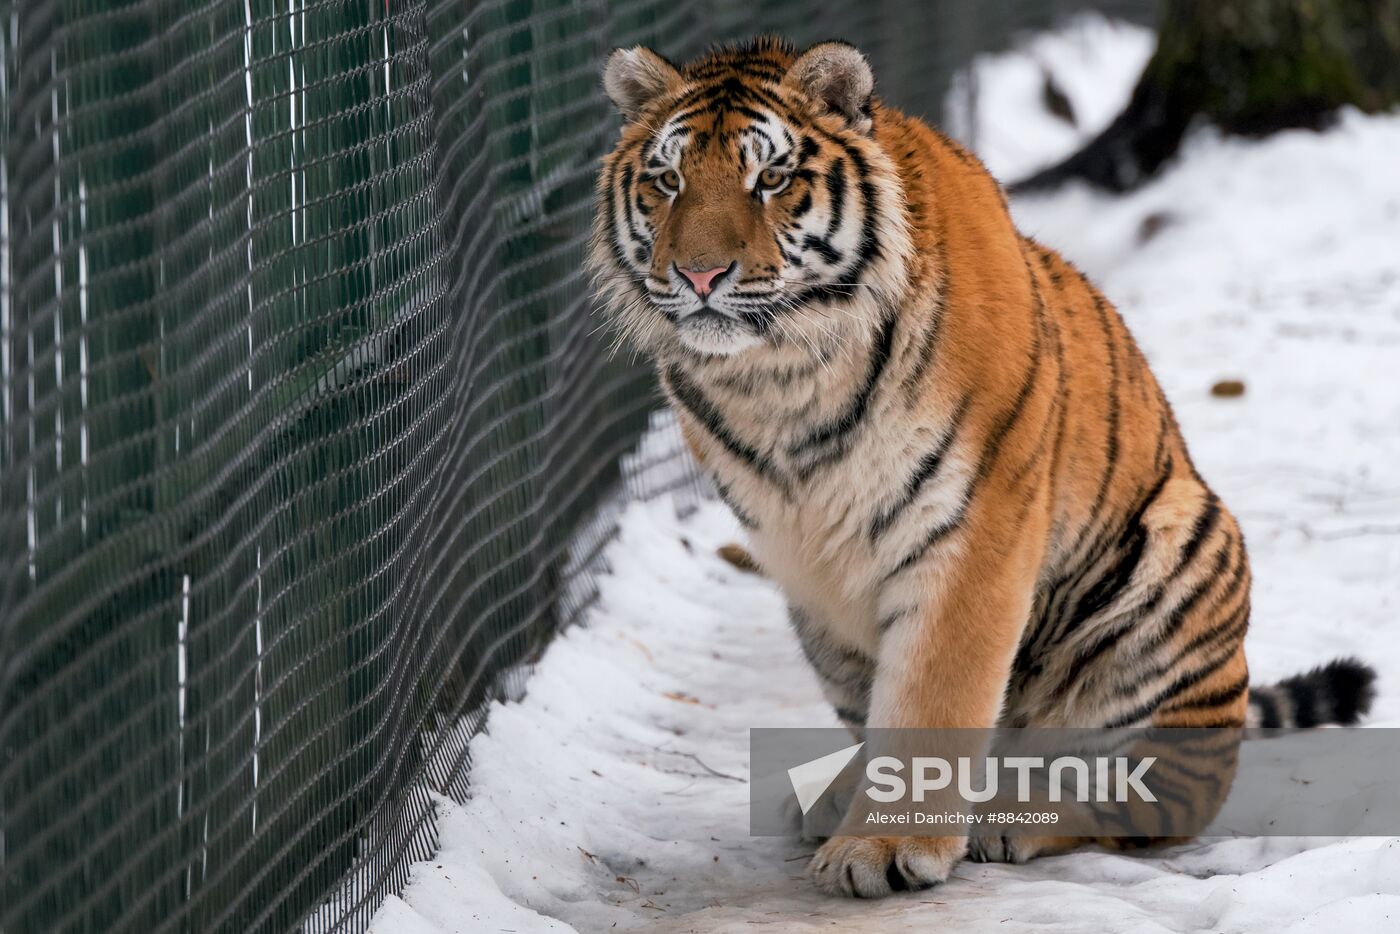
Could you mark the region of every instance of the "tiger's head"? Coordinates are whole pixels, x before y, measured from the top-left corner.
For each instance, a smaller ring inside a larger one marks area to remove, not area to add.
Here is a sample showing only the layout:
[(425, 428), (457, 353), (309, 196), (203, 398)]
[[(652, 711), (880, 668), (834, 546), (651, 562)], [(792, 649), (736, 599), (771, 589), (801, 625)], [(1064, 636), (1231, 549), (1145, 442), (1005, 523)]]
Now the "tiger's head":
[(720, 49), (680, 69), (645, 47), (615, 50), (604, 69), (604, 88), (625, 119), (619, 144), (602, 162), (590, 265), (606, 305), (623, 332), (652, 354), (727, 358), (768, 346), (820, 351), (858, 332), (876, 330), (904, 289), (910, 248), (901, 184), (896, 169), (874, 136), (879, 112), (870, 65), (858, 50), (841, 42), (822, 42), (799, 55), (779, 40), (763, 39), (742, 47)]

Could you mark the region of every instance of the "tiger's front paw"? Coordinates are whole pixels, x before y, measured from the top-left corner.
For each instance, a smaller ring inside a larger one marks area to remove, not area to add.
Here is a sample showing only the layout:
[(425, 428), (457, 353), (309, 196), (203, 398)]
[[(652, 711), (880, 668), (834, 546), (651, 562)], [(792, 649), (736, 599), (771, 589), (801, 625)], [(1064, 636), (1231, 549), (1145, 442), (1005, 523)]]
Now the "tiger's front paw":
[(974, 862), (997, 862), (1019, 864), (1037, 857), (1065, 852), (1083, 844), (1083, 839), (1070, 837), (1001, 836), (974, 837), (969, 843), (968, 858)]
[(983, 863), (1023, 863), (1034, 855), (1032, 841), (1027, 839), (1003, 836), (983, 836), (970, 839), (967, 858), (972, 862)]
[(811, 864), (811, 872), (818, 886), (828, 893), (867, 898), (884, 897), (892, 892), (925, 888), (944, 881), (967, 850), (967, 839), (959, 837), (872, 837), (838, 836), (827, 841), (817, 852)]

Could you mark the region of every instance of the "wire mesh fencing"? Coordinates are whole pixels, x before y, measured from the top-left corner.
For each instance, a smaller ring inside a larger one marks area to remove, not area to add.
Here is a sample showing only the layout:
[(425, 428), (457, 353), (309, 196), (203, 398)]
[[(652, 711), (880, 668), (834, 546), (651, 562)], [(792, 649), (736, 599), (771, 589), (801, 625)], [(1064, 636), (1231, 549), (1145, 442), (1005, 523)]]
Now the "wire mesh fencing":
[[(658, 402), (649, 371), (626, 354), (610, 355), (581, 272), (597, 161), (617, 130), (597, 77), (609, 49), (641, 42), (681, 60), (717, 40), (777, 31), (801, 43), (840, 35), (870, 52), (887, 98), (935, 118), (954, 72), (975, 55), (1086, 3), (871, 0), (830, 5), (709, 0), (11, 0), (0, 4), (0, 769), (0, 932), (365, 930), (374, 908), (434, 846), (429, 789), (462, 797), (483, 703), (511, 690), (551, 634), (582, 611), (610, 522), (600, 507), (628, 480), (623, 465)], [(1149, 21), (1153, 2), (1088, 4)]]

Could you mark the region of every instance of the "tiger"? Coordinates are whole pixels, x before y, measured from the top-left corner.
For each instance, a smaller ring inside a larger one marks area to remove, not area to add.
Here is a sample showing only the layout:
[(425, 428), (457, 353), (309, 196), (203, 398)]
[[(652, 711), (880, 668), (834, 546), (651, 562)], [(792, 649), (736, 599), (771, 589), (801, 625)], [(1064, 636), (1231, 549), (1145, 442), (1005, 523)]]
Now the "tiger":
[[(880, 101), (867, 56), (846, 42), (826, 41), (802, 50), (770, 36), (712, 50), (682, 67), (642, 46), (614, 50), (603, 70), (603, 88), (622, 118), (617, 145), (601, 160), (588, 261), (600, 308), (618, 336), (649, 358), (692, 453), (746, 533), (755, 561), (784, 593), (797, 641), (841, 722), (852, 730), (948, 727), (1231, 727), (1355, 723), (1369, 707), (1375, 672), (1350, 658), (1269, 687), (1250, 687), (1243, 642), (1250, 618), (1250, 568), (1239, 524), (1196, 469), (1162, 389), (1115, 307), (1064, 257), (1017, 231), (1002, 189), (972, 153), (934, 128)], [(814, 882), (829, 893), (872, 898), (943, 882), (962, 858), (1018, 862), (1085, 843), (1071, 837), (1004, 837), (993, 846), (963, 837), (837, 836), (820, 845), (809, 867)]]

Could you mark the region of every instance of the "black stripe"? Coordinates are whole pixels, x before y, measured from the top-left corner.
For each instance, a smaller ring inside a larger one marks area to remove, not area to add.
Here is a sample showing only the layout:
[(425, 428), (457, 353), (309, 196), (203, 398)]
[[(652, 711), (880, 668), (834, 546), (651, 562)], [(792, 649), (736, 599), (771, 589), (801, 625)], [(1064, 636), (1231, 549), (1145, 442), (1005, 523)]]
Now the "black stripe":
[(1114, 562), (1076, 605), (1077, 615), (1088, 618), (1109, 607), (1129, 585), (1145, 550), (1149, 536), (1145, 525), (1139, 518), (1131, 524), (1120, 542), (1120, 550)]
[(676, 398), (731, 455), (747, 464), (755, 473), (787, 492), (788, 484), (769, 459), (735, 435), (712, 402), (686, 377), (679, 366), (673, 364), (667, 371), (667, 379)]
[(799, 255), (790, 253), (780, 245), (778, 246), (783, 259), (796, 268), (803, 268), (805, 265)]
[(879, 243), (877, 233), (878, 217), (876, 207), (875, 187), (870, 180), (871, 173), (868, 164), (858, 151), (842, 143), (848, 157), (855, 168), (855, 173), (859, 181), (858, 189), (861, 193), (864, 211), (861, 236), (856, 264), (845, 272), (850, 282), (858, 281), (863, 272), (879, 253)]
[[(1218, 582), (1231, 553), (1228, 546), (1221, 549), (1214, 565), (1179, 603), (1168, 611), (1160, 625), (1137, 651), (1140, 656), (1155, 652), (1168, 642), (1179, 631), (1187, 616)], [(1153, 670), (1146, 680), (1168, 675), (1177, 670), (1190, 653), (1187, 649), (1175, 653), (1170, 663), (1154, 665)], [(1143, 678), (1124, 689), (1120, 689), (1119, 696), (1131, 695)], [(1136, 627), (1131, 622), (1119, 628), (1121, 635)]]
[[(1088, 554), (1085, 560), (1077, 563), (1079, 567), (1094, 567), (1107, 550), (1110, 539), (1107, 534), (1108, 529), (1094, 537), (1086, 536), (1092, 523), (1086, 523), (1070, 552), (1073, 556), (1078, 554), (1087, 539), (1089, 543)], [(1165, 466), (1161, 470), (1153, 487), (1135, 509), (1131, 523), (1140, 524), (1145, 513), (1172, 476), (1173, 458), (1167, 453)], [(1164, 449), (1165, 429), (1158, 439), (1158, 449), (1153, 459), (1154, 467), (1158, 464)], [(1164, 594), (1164, 588), (1159, 587), (1155, 597), (1148, 600), (1144, 608), (1151, 610)], [(1068, 588), (1057, 593), (1056, 603), (1069, 598)], [(1184, 566), (1179, 562), (1176, 569), (1167, 577), (1169, 582)], [(1061, 583), (1067, 585), (1069, 580), (1062, 578)]]
[(1247, 630), (1250, 607), (1247, 599), (1227, 616), (1222, 617), (1209, 628), (1195, 635), (1173, 658), (1169, 663), (1160, 667), (1159, 672), (1170, 671), (1177, 667), (1189, 656), (1202, 649), (1214, 649), (1239, 637)]
[[(721, 80), (708, 82), (683, 96), (672, 108), (678, 112), (671, 119), (675, 121), (688, 121), (698, 114), (715, 112), (726, 109), (725, 105), (736, 103), (762, 102), (767, 92), (760, 88), (744, 84), (742, 80), (730, 74)], [(686, 111), (687, 106), (694, 109)]]
[(822, 631), (813, 625), (809, 617), (802, 611), (789, 607), (789, 616), (805, 658), (820, 677), (828, 683), (854, 693), (867, 701), (873, 678), (874, 662), (863, 653), (832, 642)]
[[(856, 281), (866, 268), (881, 252), (877, 233), (880, 219), (877, 212), (875, 187), (870, 180), (870, 166), (861, 153), (842, 139), (814, 126), (808, 129), (814, 134), (823, 138), (832, 145), (840, 148), (853, 167), (856, 176), (864, 210), (861, 235), (855, 263), (843, 272), (848, 281)], [(803, 120), (793, 117), (795, 123)]]
[[(766, 115), (744, 104), (732, 104), (725, 109), (730, 113), (735, 113), (747, 117), (751, 120), (756, 121), (765, 121), (768, 119)], [(754, 127), (750, 127), (749, 130), (754, 131)]]
[(1173, 780), (1165, 774), (1165, 762), (1153, 769), (1149, 780), (1150, 790), (1158, 800), (1159, 806), (1154, 809), (1160, 812), (1163, 820), (1171, 821), (1170, 815), (1164, 811), (1168, 805), (1174, 804), (1190, 813), (1195, 813), (1195, 800), (1198, 795), (1189, 782), (1185, 783)]
[[(1132, 544), (1097, 582), (1086, 600), (1086, 609), (1076, 611), (1062, 638), (1069, 636), (1088, 620), (1109, 606), (1129, 584), (1145, 548), (1147, 537), (1144, 529), (1141, 534), (1134, 536)], [(1137, 628), (1140, 622), (1139, 612), (1127, 613), (1127, 619), (1101, 633), (1092, 641), (1076, 651), (1074, 665), (1057, 691), (1064, 692), (1084, 676), (1098, 659), (1117, 644), (1125, 636)]]
[[(765, 132), (757, 126), (750, 126), (741, 131), (740, 135), (745, 138), (754, 140), (758, 147), (758, 160), (762, 163), (770, 162), (776, 149), (776, 142)], [(741, 153), (744, 157), (747, 161), (747, 153)]]
[(883, 633), (887, 631), (902, 620), (908, 617), (911, 613), (915, 612), (915, 608), (906, 606), (901, 608), (886, 615), (880, 619), (877, 625), (880, 632)]
[[(1083, 530), (1085, 532), (1096, 524), (1107, 501), (1107, 495), (1118, 466), (1120, 450), (1119, 436), (1120, 428), (1120, 379), (1117, 349), (1104, 300), (1097, 293), (1094, 297), (1094, 306), (1102, 329), (1110, 376), (1108, 396), (1107, 428), (1105, 446), (1105, 463), (1093, 504)], [(1080, 543), (1077, 539), (1071, 553), (1075, 551)]]
[(1227, 544), (1217, 551), (1215, 560), (1210, 568), (1182, 600), (1168, 611), (1161, 624), (1148, 641), (1146, 648), (1152, 652), (1166, 644), (1177, 633), (1188, 615), (1220, 581), (1234, 550)]
[(708, 99), (698, 103), (690, 109), (675, 113), (668, 122), (675, 123), (691, 121), (698, 117), (717, 115), (723, 107), (718, 97), (711, 94)]
[(1054, 431), (1059, 431), (1065, 417), (1065, 401), (1067, 390), (1067, 373), (1063, 365), (1063, 359), (1057, 327), (1053, 332), (1054, 336), (1053, 347), (1055, 354), (1057, 366), (1056, 384), (1050, 408), (1043, 420), (1042, 429), (1035, 442), (1032, 455), (1013, 471), (1009, 478), (1009, 485), (1014, 488), (1020, 487), (1024, 479), (1041, 464), (1047, 453), (1052, 453), (1047, 445), (1047, 440)]
[(731, 304), (738, 306), (737, 310), (744, 320), (751, 324), (758, 335), (765, 336), (769, 333), (772, 323), (776, 320), (778, 313), (778, 308), (772, 301), (753, 299), (744, 301), (737, 298), (731, 300)]
[(766, 106), (773, 110), (774, 99), (760, 88), (745, 85), (733, 78), (698, 90), (681, 99), (673, 108), (674, 112), (667, 123), (685, 123), (702, 116), (717, 116), (723, 113), (739, 113), (755, 121), (767, 120), (767, 115), (755, 110), (754, 106)]
[(891, 314), (882, 323), (877, 339), (872, 347), (864, 380), (850, 399), (844, 411), (836, 418), (812, 432), (801, 441), (790, 447), (789, 454), (793, 457), (798, 457), (834, 442), (844, 441), (849, 434), (860, 425), (868, 409), (871, 398), (888, 364), (898, 317)]
[(866, 722), (866, 714), (849, 707), (836, 706), (834, 709), (838, 718), (845, 722), (863, 726)]
[(815, 251), (830, 265), (837, 265), (842, 259), (842, 255), (825, 239), (809, 233), (803, 238), (802, 245), (804, 249)]
[(1070, 374), (1064, 354), (1062, 341), (1057, 336), (1056, 343), (1057, 361), (1059, 372), (1059, 381), (1057, 387), (1058, 416), (1056, 420), (1055, 438), (1051, 448), (1052, 470), (1062, 462), (1063, 445), (1067, 432), (1067, 421), (1070, 410), (1067, 386), (1070, 379)]
[(918, 562), (930, 548), (958, 529), (966, 518), (968, 505), (965, 499), (953, 516), (932, 528), (921, 543), (912, 550), (884, 576), (883, 580), (887, 582)]
[(838, 285), (822, 285), (805, 288), (794, 301), (794, 308), (818, 302), (829, 302), (833, 303), (853, 298), (856, 293), (854, 287)]
[(872, 520), (868, 535), (872, 544), (894, 523), (899, 516), (918, 496), (924, 484), (938, 472), (959, 431), (969, 406), (970, 398), (965, 395), (936, 446), (921, 458), (914, 472), (907, 481), (899, 499), (887, 510), (879, 514)]
[(1185, 700), (1179, 700), (1163, 708), (1162, 713), (1169, 713), (1213, 709), (1231, 704), (1248, 691), (1248, 676), (1244, 675), (1230, 685), (1205, 694), (1197, 695)]
[(907, 405), (912, 407), (917, 400), (927, 368), (932, 364), (942, 331), (941, 325), (948, 294), (946, 270), (947, 246), (946, 241), (940, 239), (935, 247), (935, 258), (942, 281), (938, 283), (935, 304), (927, 316), (915, 363), (904, 378), (903, 385)]
[(767, 107), (781, 118), (785, 118), (788, 125), (796, 125), (802, 122), (796, 118), (787, 104), (774, 90), (766, 86), (748, 86), (748, 93), (762, 105)]
[[(1222, 551), (1212, 572), (1208, 573), (1167, 615), (1159, 627), (1139, 650), (1139, 654), (1155, 652), (1170, 641), (1179, 631), (1187, 616), (1212, 588), (1219, 578), (1219, 573), (1223, 568), (1228, 555)], [(1184, 650), (1176, 653), (1169, 663), (1155, 666), (1150, 678), (1168, 675), (1179, 668), (1190, 653)], [(1120, 697), (1133, 693), (1131, 688), (1119, 691)]]
[(782, 81), (786, 73), (778, 61), (770, 59), (741, 58), (736, 56), (749, 54), (740, 49), (735, 56), (729, 56), (711, 63), (687, 68), (685, 75), (688, 80), (709, 81), (722, 77), (727, 81), (732, 82), (738, 80), (732, 76), (736, 73), (766, 82), (777, 83)]
[(1132, 725), (1146, 718), (1166, 702), (1177, 696), (1183, 691), (1205, 680), (1222, 667), (1234, 656), (1234, 649), (1221, 654), (1194, 671), (1178, 676), (1171, 684), (1148, 701), (1110, 723), (1105, 725), (1104, 729), (1116, 729)]
[(826, 188), (828, 196), (830, 214), (826, 237), (830, 238), (835, 236), (839, 230), (843, 219), (846, 185), (844, 160), (839, 158), (833, 161), (826, 174)]
[(1221, 513), (1221, 507), (1218, 498), (1210, 492), (1205, 508), (1194, 524), (1192, 535), (1183, 550), (1177, 565), (1178, 569), (1183, 568), (1190, 563), (1218, 523)]
[(1213, 671), (1234, 656), (1239, 647), (1236, 641), (1245, 631), (1249, 625), (1249, 604), (1243, 604), (1233, 613), (1206, 632), (1199, 634), (1166, 665), (1161, 665), (1148, 679), (1154, 678), (1180, 669), (1186, 660), (1198, 650), (1213, 651), (1224, 649), (1215, 662)]
[[(1119, 622), (1075, 653), (1075, 664), (1057, 690), (1064, 692), (1091, 670), (1092, 665), (1124, 637), (1140, 627), (1145, 616), (1154, 611), (1165, 595), (1169, 582), (1176, 579), (1178, 568), (1169, 578), (1156, 586), (1144, 601), (1122, 616)], [(1156, 650), (1178, 632), (1186, 616), (1217, 582), (1232, 549), (1226, 546), (1219, 553), (1214, 571), (1206, 574), (1196, 586), (1166, 616), (1165, 621), (1147, 642), (1147, 646), (1137, 648), (1138, 653)], [(1111, 570), (1084, 599), (1090, 606), (1084, 613), (1076, 611), (1067, 619), (1071, 621), (1054, 635), (1044, 647), (1035, 647), (1040, 651), (1049, 651), (1066, 639), (1088, 620), (1111, 604), (1117, 594), (1108, 594), (1114, 584)], [(1171, 664), (1157, 666), (1150, 678), (1158, 678), (1176, 668), (1189, 652), (1182, 650)], [(1134, 518), (1133, 528), (1140, 529), (1142, 544), (1147, 540), (1147, 529), (1140, 524), (1145, 505)], [(1129, 546), (1134, 566), (1141, 558), (1141, 546)], [(1131, 579), (1131, 570), (1127, 570), (1128, 577), (1123, 579), (1123, 586)], [(1127, 694), (1141, 682), (1141, 678), (1127, 689)]]
[(1313, 685), (1308, 680), (1301, 678), (1290, 678), (1277, 685), (1290, 699), (1293, 710), (1293, 726), (1305, 728), (1317, 726), (1324, 719), (1318, 716), (1317, 695)]
[[(1217, 594), (1211, 604), (1220, 613), (1226, 612), (1225, 608), (1239, 592), (1249, 574), (1249, 563), (1245, 558), (1245, 550), (1238, 540), (1231, 538), (1218, 551), (1215, 573), (1217, 577), (1225, 570), (1224, 556), (1227, 551), (1235, 560), (1232, 570), (1228, 577), (1221, 579), (1226, 581), (1225, 589)], [(1178, 563), (1163, 583), (1158, 585), (1144, 606), (1146, 612), (1154, 611), (1166, 597), (1166, 587), (1182, 573), (1183, 567)], [(1191, 644), (1196, 644), (1205, 633), (1200, 633)], [(1227, 619), (1233, 619), (1233, 615), (1239, 608), (1228, 611), (1232, 615)], [(1207, 633), (1215, 631), (1207, 629)]]
[(810, 188), (802, 194), (798, 202), (793, 208), (791, 214), (791, 219), (795, 221), (806, 215), (810, 211), (813, 202)]
[(606, 184), (608, 191), (608, 196), (606, 204), (606, 217), (608, 229), (608, 240), (618, 267), (623, 271), (632, 272), (631, 266), (620, 243), (617, 231), (617, 212), (616, 201), (618, 196), (615, 188), (618, 160), (614, 160), (607, 169)]
[(715, 479), (714, 484), (720, 499), (724, 502), (739, 521), (742, 526), (751, 529), (758, 529), (758, 523), (742, 509), (734, 498), (731, 490), (721, 482)]
[[(1116, 539), (1106, 535), (1097, 540), (1087, 560), (1081, 563), (1077, 572), (1060, 577), (1052, 589), (1052, 595), (1045, 617), (1056, 621), (1054, 625), (1047, 628), (1036, 649), (1039, 654), (1048, 651), (1071, 635), (1088, 617), (1073, 611), (1080, 598), (1072, 596), (1074, 592), (1083, 581), (1088, 570), (1093, 569), (1115, 543), (1122, 547), (1129, 546), (1136, 529), (1142, 526), (1144, 516), (1172, 476), (1171, 461), (1152, 486), (1138, 502)], [(1070, 599), (1074, 605), (1066, 606)]]
[(624, 165), (620, 180), (620, 188), (623, 204), (626, 209), (626, 224), (628, 233), (634, 242), (646, 244), (646, 240), (638, 230), (631, 208), (633, 185), (635, 176), (633, 166), (629, 163)]
[[(1204, 541), (1217, 523), (1219, 515), (1218, 499), (1212, 509), (1214, 494), (1209, 494), (1206, 506), (1193, 525), (1192, 538), (1188, 540), (1172, 569), (1163, 576), (1144, 605), (1144, 612), (1153, 612), (1165, 597), (1169, 585), (1180, 577), (1194, 559)], [(1226, 589), (1216, 598), (1215, 605), (1222, 605), (1237, 592), (1247, 569), (1242, 547), (1233, 552), (1238, 558)], [(1240, 543), (1232, 537), (1218, 552), (1222, 555)], [(1218, 559), (1219, 571), (1224, 571), (1223, 562)]]
[(1228, 544), (1222, 547), (1231, 549), (1235, 558), (1233, 570), (1230, 571), (1225, 588), (1216, 596), (1213, 602), (1214, 607), (1222, 611), (1240, 592), (1248, 579), (1248, 563), (1242, 543), (1232, 537)]
[(1194, 727), (1169, 729), (1220, 730), (1217, 734), (1211, 735), (1208, 742), (1187, 742), (1173, 743), (1174, 756), (1160, 759), (1158, 768), (1184, 777), (1187, 783), (1195, 786), (1208, 785), (1212, 791), (1224, 790), (1226, 786), (1223, 776), (1216, 771), (1202, 772), (1187, 766), (1183, 760), (1202, 765), (1209, 769), (1214, 769), (1222, 758), (1235, 756), (1243, 736), (1240, 724), (1236, 722), (1224, 727)]
[(931, 314), (927, 316), (926, 325), (919, 344), (915, 362), (902, 383), (906, 398), (906, 405), (911, 408), (918, 402), (920, 391), (923, 387), (923, 378), (927, 370), (932, 363), (942, 334), (941, 321), (945, 296), (940, 291), (936, 307)]
[(1037, 614), (1037, 620), (1024, 632), (1013, 662), (1013, 684), (1024, 684), (1028, 683), (1043, 670), (1043, 666), (1032, 662), (1032, 656), (1033, 646), (1036, 642), (1035, 629), (1042, 625), (1044, 619), (1043, 614)]
[[(1080, 529), (1069, 551), (1071, 563), (1079, 567), (1088, 566), (1092, 567), (1102, 556), (1106, 540), (1104, 536), (1110, 531), (1111, 516), (1105, 520), (1103, 531), (1094, 532), (1103, 502), (1096, 496), (1095, 504)], [(1155, 469), (1161, 464), (1162, 457), (1165, 452), (1166, 422), (1164, 417), (1159, 422), (1160, 431), (1152, 461)], [(1159, 487), (1170, 478), (1172, 462), (1171, 455), (1167, 454), (1166, 466), (1158, 471)], [(1083, 560), (1076, 560), (1087, 544), (1089, 557)], [(1101, 493), (1106, 487), (1106, 474), (1101, 479)]]
[(793, 152), (796, 146), (796, 142), (788, 127), (784, 125), (780, 125), (784, 141), (786, 145), (786, 150), (776, 164), (785, 167), (791, 166), (793, 159)]
[(976, 159), (964, 147), (942, 132), (935, 128), (934, 134), (944, 148), (960, 162), (968, 167), (976, 164)]
[(1039, 258), (1043, 269), (1057, 291), (1061, 290), (1063, 282), (1062, 274), (1055, 263), (1053, 254), (1049, 250), (1042, 247), (1039, 250)]
[(983, 450), (983, 455), (979, 468), (979, 478), (986, 478), (999, 454), (1002, 446), (1021, 417), (1037, 383), (1042, 363), (1042, 347), (1044, 323), (1044, 306), (1038, 285), (1034, 285), (1034, 297), (1038, 317), (1029, 350), (1031, 358), (1024, 380), (1011, 407), (989, 435)]

